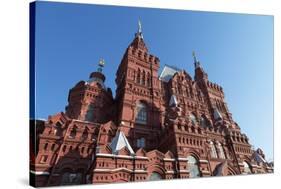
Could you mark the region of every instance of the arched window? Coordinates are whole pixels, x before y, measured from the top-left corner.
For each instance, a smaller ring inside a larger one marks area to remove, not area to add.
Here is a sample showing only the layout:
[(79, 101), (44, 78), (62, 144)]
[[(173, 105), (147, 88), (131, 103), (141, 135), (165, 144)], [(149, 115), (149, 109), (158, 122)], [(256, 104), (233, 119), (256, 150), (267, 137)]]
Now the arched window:
[(218, 147), (217, 145), (219, 153), (219, 157), (222, 159), (225, 159), (225, 156), (223, 148), (221, 144), (222, 143), (218, 143)]
[(156, 172), (152, 172), (152, 173), (149, 178), (148, 180), (152, 181), (157, 180), (162, 180), (162, 176), (158, 173)]
[(244, 168), (243, 174), (251, 174), (252, 172), (249, 164), (245, 161), (243, 162)]
[(196, 117), (192, 112), (189, 117), (193, 125), (195, 125), (197, 121), (196, 118)]
[(136, 113), (137, 111), (136, 116), (136, 123), (146, 124), (147, 122), (147, 109), (145, 104), (143, 103), (138, 103), (137, 106)]
[(212, 141), (210, 141), (211, 157), (213, 158), (217, 158), (218, 157), (217, 154), (216, 149)]
[(200, 176), (200, 172), (199, 170), (198, 163), (197, 159), (192, 156), (188, 156), (188, 160), (187, 164), (188, 162), (189, 177), (191, 178), (195, 178)]

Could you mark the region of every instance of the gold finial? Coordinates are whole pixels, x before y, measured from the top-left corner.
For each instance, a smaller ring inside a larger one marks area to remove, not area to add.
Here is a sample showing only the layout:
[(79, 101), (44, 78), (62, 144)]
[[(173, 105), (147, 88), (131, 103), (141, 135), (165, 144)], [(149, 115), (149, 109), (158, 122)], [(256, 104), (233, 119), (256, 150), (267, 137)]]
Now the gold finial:
[(99, 62), (99, 64), (97, 64), (101, 67), (104, 67), (105, 63), (104, 59), (100, 59)]
[(99, 71), (97, 72), (102, 72), (103, 66), (104, 68), (105, 63), (104, 59), (101, 58), (99, 61), (98, 66), (99, 66), (97, 70)]

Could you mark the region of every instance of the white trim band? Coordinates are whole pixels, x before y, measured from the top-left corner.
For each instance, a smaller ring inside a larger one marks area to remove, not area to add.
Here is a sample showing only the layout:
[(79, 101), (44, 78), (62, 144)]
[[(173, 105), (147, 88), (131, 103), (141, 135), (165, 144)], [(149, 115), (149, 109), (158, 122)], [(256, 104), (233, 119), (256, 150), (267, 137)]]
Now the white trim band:
[(114, 169), (94, 169), (94, 172), (113, 172), (122, 171), (120, 170), (126, 171), (132, 173), (130, 172), (141, 173), (147, 173), (147, 171), (143, 170), (135, 170), (135, 171), (125, 168), (118, 168)]
[(36, 175), (48, 175), (51, 173), (47, 172), (41, 171), (36, 171), (30, 170), (30, 172)]
[(133, 156), (119, 155), (111, 154), (97, 153), (96, 156), (99, 157), (111, 157), (118, 158), (133, 159), (148, 159), (146, 160), (150, 159), (147, 157), (137, 156)]

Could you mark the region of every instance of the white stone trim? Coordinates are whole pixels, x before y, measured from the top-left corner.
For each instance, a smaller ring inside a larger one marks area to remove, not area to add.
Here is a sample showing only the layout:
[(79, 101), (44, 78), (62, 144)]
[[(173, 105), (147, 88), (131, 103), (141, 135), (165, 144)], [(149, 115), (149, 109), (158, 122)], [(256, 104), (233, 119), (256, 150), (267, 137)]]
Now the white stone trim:
[(133, 172), (140, 173), (147, 173), (147, 171), (145, 170), (136, 170)]
[(180, 173), (189, 173), (189, 170), (179, 170)]
[(135, 170), (135, 171), (125, 168), (118, 168), (114, 169), (94, 169), (94, 172), (114, 172), (123, 170), (126, 171), (130, 172), (143, 173), (147, 173), (147, 171), (143, 170)]
[(206, 160), (201, 160), (200, 158), (199, 162), (209, 163), (208, 162), (210, 161)]
[(178, 160), (183, 161), (188, 161), (188, 158), (178, 158)]
[(204, 173), (208, 173), (209, 175), (210, 171), (206, 170), (203, 170), (200, 172)]
[(133, 156), (119, 155), (111, 154), (97, 153), (96, 156), (99, 157), (111, 157), (118, 158), (133, 159), (150, 159), (147, 157), (137, 156)]
[(166, 173), (170, 173), (174, 174), (176, 172), (172, 171), (166, 171)]
[(162, 160), (167, 161), (175, 161), (177, 159), (172, 158), (174, 159), (170, 158), (165, 158)]
[(31, 173), (37, 175), (49, 175), (50, 173), (49, 172), (41, 171), (36, 171), (30, 170)]

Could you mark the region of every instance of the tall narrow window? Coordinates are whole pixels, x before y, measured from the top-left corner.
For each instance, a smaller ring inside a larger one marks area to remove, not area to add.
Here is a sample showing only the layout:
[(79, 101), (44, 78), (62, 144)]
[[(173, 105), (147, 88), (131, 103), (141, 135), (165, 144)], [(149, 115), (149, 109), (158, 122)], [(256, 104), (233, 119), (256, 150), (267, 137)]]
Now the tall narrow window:
[(85, 117), (85, 120), (88, 121), (93, 122), (94, 120), (94, 108), (95, 110), (94, 104), (91, 103), (88, 107)]
[(142, 73), (142, 75), (141, 84), (144, 85), (145, 85), (145, 81), (146, 83), (145, 79), (146, 81), (146, 75), (144, 70)]
[(218, 157), (217, 154), (216, 149), (212, 141), (210, 141), (211, 157), (213, 158), (217, 158)]
[(222, 159), (225, 159), (225, 156), (223, 148), (221, 144), (222, 143), (218, 143), (218, 147), (217, 145), (219, 153), (219, 157)]
[(192, 178), (199, 177), (200, 175), (199, 166), (198, 168), (198, 163), (197, 159), (192, 156), (188, 156), (188, 160), (187, 164), (188, 162), (189, 177)]
[(139, 138), (141, 139), (137, 139), (137, 147), (140, 148), (144, 148), (145, 146), (145, 138)]
[(151, 87), (151, 80), (150, 75), (151, 74), (147, 73), (147, 86), (150, 87)]
[(138, 103), (137, 105), (136, 112), (136, 123), (146, 124), (147, 122), (147, 110), (146, 105), (142, 103)]

